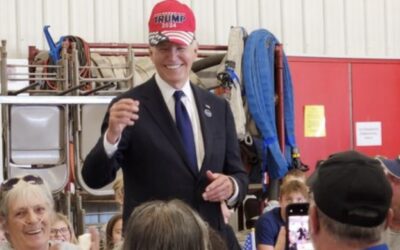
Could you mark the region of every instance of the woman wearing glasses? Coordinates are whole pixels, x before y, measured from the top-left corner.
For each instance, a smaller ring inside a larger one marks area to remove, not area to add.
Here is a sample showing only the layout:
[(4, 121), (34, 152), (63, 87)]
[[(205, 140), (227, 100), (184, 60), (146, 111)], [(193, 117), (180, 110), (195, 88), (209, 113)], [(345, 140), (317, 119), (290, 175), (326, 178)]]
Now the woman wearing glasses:
[(54, 215), (54, 201), (50, 190), (40, 177), (32, 175), (27, 175), (21, 178), (12, 178), (3, 182), (0, 187), (0, 221), (5, 232), (8, 242), (0, 245), (0, 250), (10, 249), (21, 250), (33, 249), (40, 250), (63, 249), (67, 250), (71, 249), (79, 249), (78, 246), (65, 242), (58, 243), (54, 245), (50, 245), (50, 240), (51, 222)]
[(73, 229), (72, 225), (71, 225), (69, 220), (64, 214), (60, 213), (56, 213), (53, 222), (51, 226), (50, 235), (50, 240), (54, 241), (55, 242), (68, 242), (73, 244), (77, 244), (78, 242)]

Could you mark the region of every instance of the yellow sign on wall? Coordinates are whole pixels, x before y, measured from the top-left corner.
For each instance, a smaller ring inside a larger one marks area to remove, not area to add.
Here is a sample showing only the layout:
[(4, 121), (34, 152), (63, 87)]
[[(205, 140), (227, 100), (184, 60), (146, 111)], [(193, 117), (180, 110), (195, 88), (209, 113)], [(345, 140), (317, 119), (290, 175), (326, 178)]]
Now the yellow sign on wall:
[(326, 135), (326, 127), (325, 110), (323, 105), (307, 105), (305, 106), (304, 115), (304, 136), (307, 137), (325, 137)]

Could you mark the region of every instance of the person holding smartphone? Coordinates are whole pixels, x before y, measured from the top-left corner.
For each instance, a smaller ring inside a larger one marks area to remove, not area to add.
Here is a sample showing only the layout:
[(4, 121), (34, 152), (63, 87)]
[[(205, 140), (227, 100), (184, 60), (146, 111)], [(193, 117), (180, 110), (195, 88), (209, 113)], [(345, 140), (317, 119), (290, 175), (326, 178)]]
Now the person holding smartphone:
[(280, 189), (280, 207), (277, 207), (266, 213), (261, 216), (258, 220), (256, 224), (256, 242), (258, 250), (275, 250), (286, 249), (286, 231), (285, 227), (286, 221), (286, 208), (289, 204), (296, 203), (303, 203), (308, 202), (309, 198), (309, 190), (305, 183), (297, 180), (293, 180), (283, 184)]
[(389, 250), (388, 244), (381, 244), (381, 235), (391, 222), (394, 213), (390, 207), (392, 198), (392, 189), (390, 184), (386, 177), (379, 161), (355, 151), (347, 151), (332, 155), (320, 165), (316, 172), (316, 176), (311, 186), (313, 200), (310, 204), (309, 214), (310, 218), (310, 229), (313, 245), (316, 250), (334, 250), (338, 249), (355, 250)]

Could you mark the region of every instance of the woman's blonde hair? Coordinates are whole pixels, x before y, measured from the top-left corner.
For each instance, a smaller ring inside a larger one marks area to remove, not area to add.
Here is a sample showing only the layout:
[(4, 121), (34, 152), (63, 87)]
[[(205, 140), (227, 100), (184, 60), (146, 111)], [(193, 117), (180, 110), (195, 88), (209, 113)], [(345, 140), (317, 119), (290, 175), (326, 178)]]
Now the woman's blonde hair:
[(124, 188), (123, 177), (122, 175), (118, 175), (112, 187), (114, 191), (115, 196), (115, 200), (122, 205), (123, 204), (124, 196)]

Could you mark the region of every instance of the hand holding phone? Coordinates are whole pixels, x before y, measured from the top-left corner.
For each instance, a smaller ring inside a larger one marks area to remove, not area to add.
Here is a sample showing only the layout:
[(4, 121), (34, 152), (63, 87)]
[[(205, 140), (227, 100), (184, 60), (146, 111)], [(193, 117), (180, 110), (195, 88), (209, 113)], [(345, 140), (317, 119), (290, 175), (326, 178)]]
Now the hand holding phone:
[(309, 203), (294, 203), (290, 204), (286, 207), (287, 221), (287, 245), (288, 245), (287, 249), (292, 250), (314, 250), (310, 237), (309, 228), (309, 218), (308, 213)]

